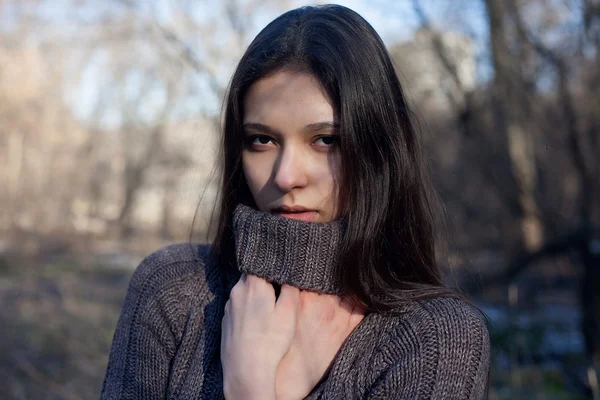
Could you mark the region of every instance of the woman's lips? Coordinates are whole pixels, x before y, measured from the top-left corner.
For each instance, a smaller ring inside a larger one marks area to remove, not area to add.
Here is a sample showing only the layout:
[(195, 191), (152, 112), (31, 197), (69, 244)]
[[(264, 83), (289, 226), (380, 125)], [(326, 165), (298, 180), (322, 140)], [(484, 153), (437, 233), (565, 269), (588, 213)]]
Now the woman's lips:
[(305, 211), (303, 212), (276, 212), (276, 214), (280, 215), (286, 218), (294, 219), (306, 222), (313, 222), (317, 219), (318, 213), (317, 211)]

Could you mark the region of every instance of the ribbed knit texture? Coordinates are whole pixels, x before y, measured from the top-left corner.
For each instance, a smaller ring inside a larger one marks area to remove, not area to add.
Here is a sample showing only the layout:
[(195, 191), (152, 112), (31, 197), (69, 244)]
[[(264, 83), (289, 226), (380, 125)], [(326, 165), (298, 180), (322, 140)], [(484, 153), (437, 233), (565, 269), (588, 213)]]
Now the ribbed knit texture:
[[(231, 289), (239, 279), (240, 273), (227, 273), (208, 257), (208, 245), (181, 244), (167, 247), (147, 257), (136, 270), (131, 280), (114, 337), (100, 399), (223, 399), (220, 353), (220, 330), (224, 307)], [(489, 366), (489, 338), (485, 323), (471, 305), (457, 299), (440, 298), (413, 303), (399, 311), (382, 314), (368, 314), (347, 339), (338, 353), (328, 374), (307, 398), (312, 399), (479, 399), (483, 397)], [(234, 216), (237, 256), (241, 267), (245, 272), (262, 276), (271, 281), (334, 293), (341, 287), (335, 271), (322, 264), (320, 260), (337, 258), (335, 248), (344, 229), (339, 220), (310, 227), (307, 223), (264, 215), (252, 209), (238, 208)]]
[(240, 271), (262, 277), (279, 284), (287, 283), (302, 289), (307, 289), (324, 293), (337, 294), (342, 293), (342, 289), (340, 272), (336, 270), (340, 245), (345, 229), (345, 220), (341, 218), (325, 223), (312, 223), (290, 219), (274, 214), (259, 211), (251, 207), (241, 204), (236, 207), (233, 217), (233, 224), (235, 235), (237, 264)]

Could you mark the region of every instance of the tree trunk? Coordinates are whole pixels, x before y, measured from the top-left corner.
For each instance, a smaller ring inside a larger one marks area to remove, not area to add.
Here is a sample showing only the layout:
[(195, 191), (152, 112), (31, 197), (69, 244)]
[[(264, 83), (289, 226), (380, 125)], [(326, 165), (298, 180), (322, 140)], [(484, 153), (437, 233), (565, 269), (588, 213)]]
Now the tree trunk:
[(162, 219), (159, 233), (162, 239), (170, 239), (174, 236), (171, 227), (174, 216), (173, 215), (173, 209), (176, 198), (175, 196), (178, 182), (174, 176), (167, 176), (163, 186), (162, 215)]
[[(148, 168), (151, 166), (161, 147), (163, 131), (164, 129), (161, 124), (153, 128), (145, 148), (139, 159), (135, 160), (130, 159), (126, 161), (124, 181), (124, 198), (117, 221), (120, 229), (120, 233), (122, 237), (127, 237), (132, 233), (131, 216), (136, 199), (140, 189), (142, 188)], [(125, 132), (126, 135), (130, 134)]]
[(514, 55), (509, 47), (506, 29), (506, 21), (508, 17), (504, 2), (493, 0), (485, 0), (489, 22), (493, 64), (495, 72), (493, 87), (494, 95), (493, 103), (496, 129), (507, 137), (508, 145), (508, 151), (512, 172), (518, 193), (519, 214), (518, 216), (521, 235), (521, 245), (528, 251), (533, 252), (540, 248), (544, 240), (543, 225), (535, 195), (537, 183), (537, 168), (532, 137), (525, 123), (527, 119), (527, 100), (524, 92), (522, 75), (517, 68), (520, 62), (519, 57)]
[(17, 226), (17, 214), (19, 213), (20, 189), (25, 154), (24, 135), (14, 130), (9, 133), (8, 150), (8, 165), (6, 171), (6, 176), (8, 184), (7, 189), (9, 200), (8, 214), (10, 219), (10, 228), (13, 228)]

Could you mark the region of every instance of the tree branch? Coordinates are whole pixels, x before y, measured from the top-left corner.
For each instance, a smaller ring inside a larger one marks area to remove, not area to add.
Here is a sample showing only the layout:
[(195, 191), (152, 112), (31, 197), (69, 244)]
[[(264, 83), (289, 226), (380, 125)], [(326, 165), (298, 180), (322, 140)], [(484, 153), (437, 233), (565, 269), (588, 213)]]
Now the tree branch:
[(529, 266), (533, 263), (549, 257), (555, 257), (559, 255), (578, 248), (591, 237), (591, 232), (586, 226), (576, 232), (547, 243), (538, 250), (534, 252), (524, 252), (513, 259), (506, 270), (493, 274), (482, 276), (478, 279), (469, 279), (460, 285), (460, 289), (471, 295), (476, 294), (491, 287), (506, 285), (510, 283)]

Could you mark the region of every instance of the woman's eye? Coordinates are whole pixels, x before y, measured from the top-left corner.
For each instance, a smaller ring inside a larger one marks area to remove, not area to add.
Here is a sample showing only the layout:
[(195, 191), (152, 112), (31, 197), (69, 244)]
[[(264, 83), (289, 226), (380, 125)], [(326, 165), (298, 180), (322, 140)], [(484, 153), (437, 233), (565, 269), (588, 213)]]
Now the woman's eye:
[(270, 137), (262, 135), (255, 135), (254, 136), (250, 136), (247, 140), (248, 144), (253, 145), (263, 145), (270, 144), (268, 143), (272, 140)]
[[(274, 142), (273, 138), (265, 135), (254, 135), (246, 137), (246, 142), (248, 146), (263, 146), (268, 145)], [(332, 147), (339, 143), (339, 139), (338, 135), (327, 135), (316, 138), (314, 142), (317, 146), (322, 147)]]
[(337, 144), (339, 139), (337, 135), (327, 135), (329, 136), (325, 136), (319, 137), (316, 141), (316, 142), (321, 141), (326, 146), (332, 146), (336, 144)]

